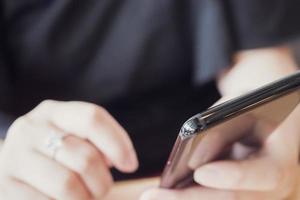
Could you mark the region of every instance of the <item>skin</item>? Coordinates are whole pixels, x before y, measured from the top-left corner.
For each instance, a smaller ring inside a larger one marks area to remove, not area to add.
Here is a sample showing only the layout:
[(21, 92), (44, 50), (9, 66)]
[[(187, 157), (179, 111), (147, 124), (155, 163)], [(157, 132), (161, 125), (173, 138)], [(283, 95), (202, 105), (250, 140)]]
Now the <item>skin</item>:
[[(18, 199), (30, 200), (35, 199), (44, 200), (48, 199), (65, 200), (89, 200), (102, 199), (111, 187), (113, 182), (109, 169), (112, 166), (123, 172), (131, 172), (137, 169), (138, 163), (135, 151), (131, 142), (125, 130), (102, 108), (92, 104), (81, 102), (60, 102), (47, 100), (43, 102), (30, 112), (16, 120), (9, 129), (8, 134), (1, 151), (0, 158), (0, 199), (5, 199), (9, 200)], [(55, 159), (51, 158), (51, 154), (45, 146), (45, 141), (48, 136), (54, 133), (60, 135), (69, 134), (63, 141), (63, 147), (57, 153)]]
[[(106, 194), (112, 188), (113, 182), (109, 171), (109, 167), (115, 167), (123, 172), (132, 172), (139, 166), (134, 149), (126, 132), (105, 109), (95, 105), (83, 102), (60, 102), (48, 100), (43, 102), (30, 112), (16, 120), (9, 129), (7, 138), (4, 142), (0, 155), (0, 199), (14, 200), (22, 198), (26, 200), (33, 199), (81, 200), (108, 199), (137, 199), (142, 192), (141, 200), (163, 199), (167, 200), (186, 199), (234, 200), (238, 199), (245, 200), (250, 199), (269, 200), (298, 199), (299, 168), (298, 164), (300, 135), (297, 120), (300, 116), (300, 107), (298, 106), (264, 143), (263, 147), (254, 155), (248, 156), (241, 160), (226, 160), (212, 163), (199, 167), (195, 164), (194, 180), (202, 186), (196, 186), (181, 190), (168, 190), (153, 188), (144, 192), (150, 185), (157, 185), (157, 180), (148, 182), (139, 181), (128, 184), (117, 184), (107, 196)], [(288, 48), (275, 48), (252, 50), (237, 53), (234, 66), (219, 76), (219, 88), (223, 96), (220, 102), (248, 91), (296, 71), (297, 67)], [(63, 142), (63, 146), (57, 153), (54, 160), (43, 144), (51, 132), (58, 134), (68, 135)]]
[[(149, 190), (142, 195), (141, 200), (156, 200), (160, 199), (171, 200), (187, 199), (192, 200), (196, 199), (225, 200), (250, 200), (254, 199), (263, 200), (273, 200), (298, 199), (299, 193), (299, 167), (298, 160), (299, 156), (300, 128), (299, 120), (300, 116), (300, 106), (297, 106), (293, 112), (262, 142), (263, 146), (254, 153), (246, 154), (237, 160), (228, 158), (227, 160), (218, 161), (207, 164), (200, 167), (195, 164), (191, 166), (195, 169), (194, 175), (194, 179), (199, 185), (185, 189), (177, 190), (169, 190), (156, 188)], [(223, 96), (218, 103), (227, 100), (292, 73), (297, 70), (297, 66), (289, 49), (285, 47), (278, 47), (276, 48), (252, 50), (241, 52), (236, 55), (236, 62), (234, 66), (220, 75), (218, 83), (219, 89)], [(235, 151), (241, 151), (247, 147), (241, 146)], [(197, 154), (192, 157), (197, 158)]]

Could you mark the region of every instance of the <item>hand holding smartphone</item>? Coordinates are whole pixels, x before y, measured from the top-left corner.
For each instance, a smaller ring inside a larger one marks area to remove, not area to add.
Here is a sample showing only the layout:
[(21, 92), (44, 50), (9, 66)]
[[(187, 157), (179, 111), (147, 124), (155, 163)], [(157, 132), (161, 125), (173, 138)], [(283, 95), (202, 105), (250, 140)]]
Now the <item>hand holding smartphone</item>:
[[(267, 85), (254, 91), (242, 96), (210, 108), (205, 111), (194, 116), (185, 122), (181, 129), (165, 168), (162, 176), (160, 186), (164, 188), (181, 188), (193, 184), (193, 170), (209, 162), (230, 158), (231, 159), (241, 159), (254, 152), (282, 121), (287, 117), (300, 101), (300, 72)], [(248, 147), (238, 152), (234, 150), (238, 145)]]

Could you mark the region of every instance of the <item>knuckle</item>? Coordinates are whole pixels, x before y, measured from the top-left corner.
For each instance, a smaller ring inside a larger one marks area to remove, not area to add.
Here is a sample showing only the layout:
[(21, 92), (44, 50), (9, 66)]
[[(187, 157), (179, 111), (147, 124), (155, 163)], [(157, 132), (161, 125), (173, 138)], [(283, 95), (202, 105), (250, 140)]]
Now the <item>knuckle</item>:
[(14, 121), (12, 125), (10, 127), (8, 131), (8, 134), (15, 134), (23, 132), (24, 130), (28, 128), (29, 121), (25, 116), (21, 116), (23, 117), (20, 117)]
[(93, 122), (95, 119), (98, 113), (97, 114), (98, 110), (96, 106), (92, 104), (88, 104), (85, 108), (84, 112), (85, 112), (86, 119), (90, 122)]
[(90, 150), (85, 150), (85, 154), (84, 152), (83, 157), (81, 163), (79, 163), (80, 167), (79, 165), (79, 171), (84, 174), (89, 172), (91, 168), (92, 168), (96, 165), (97, 165), (99, 161), (99, 157), (98, 153), (93, 150), (89, 149)]
[(67, 172), (62, 178), (61, 184), (62, 184), (60, 189), (59, 187), (59, 192), (62, 197), (66, 197), (70, 196), (70, 193), (78, 187), (78, 178), (76, 174), (72, 172)]
[(36, 108), (37, 110), (41, 110), (48, 109), (50, 105), (53, 105), (55, 101), (54, 100), (46, 99), (48, 100), (43, 100)]
[(107, 116), (107, 111), (102, 107), (98, 106), (94, 104), (89, 104), (91, 103), (85, 105), (83, 109), (83, 115), (85, 116), (84, 118), (86, 121), (87, 126), (96, 127), (103, 118), (106, 114)]
[(97, 198), (99, 198), (99, 199), (105, 196), (109, 191), (113, 184), (112, 181), (108, 181), (106, 182), (102, 182), (100, 187), (99, 188), (98, 195), (97, 193)]
[(94, 119), (100, 116), (103, 116), (106, 112), (106, 110), (102, 107), (98, 106), (94, 104), (89, 104), (87, 107), (87, 115), (92, 119)]
[(43, 101), (35, 107), (32, 111), (27, 114), (30, 118), (34, 119), (38, 119), (44, 114), (48, 112), (52, 109), (53, 109), (53, 104), (54, 106), (56, 101), (52, 100), (45, 100)]

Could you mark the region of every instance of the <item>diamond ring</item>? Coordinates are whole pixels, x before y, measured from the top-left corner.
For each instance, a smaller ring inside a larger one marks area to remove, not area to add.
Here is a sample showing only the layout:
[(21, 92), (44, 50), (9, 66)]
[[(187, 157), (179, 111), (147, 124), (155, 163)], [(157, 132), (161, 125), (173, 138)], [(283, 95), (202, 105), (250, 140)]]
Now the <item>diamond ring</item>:
[(66, 135), (60, 134), (53, 132), (51, 132), (51, 133), (46, 140), (46, 147), (48, 151), (50, 154), (51, 158), (55, 160), (55, 155), (56, 157), (57, 152), (63, 145), (63, 140), (65, 139)]

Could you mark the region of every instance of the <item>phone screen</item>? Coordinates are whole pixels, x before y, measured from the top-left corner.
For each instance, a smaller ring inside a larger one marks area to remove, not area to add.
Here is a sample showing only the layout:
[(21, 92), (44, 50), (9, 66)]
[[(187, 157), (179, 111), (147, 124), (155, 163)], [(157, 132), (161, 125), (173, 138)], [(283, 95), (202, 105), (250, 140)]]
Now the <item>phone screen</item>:
[(300, 90), (295, 91), (271, 101), (256, 107), (217, 125), (204, 130), (193, 136), (184, 138), (179, 135), (162, 176), (161, 181), (161, 187), (168, 188), (181, 188), (193, 184), (193, 169), (195, 166), (200, 167), (200, 166), (213, 161), (227, 159), (244, 159), (255, 152), (262, 144), (262, 143), (291, 112), (296, 107), (300, 100)]

